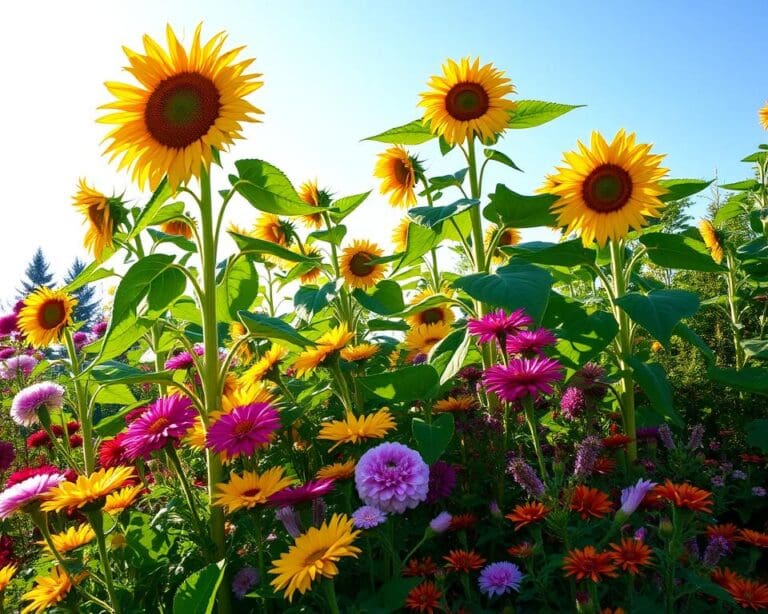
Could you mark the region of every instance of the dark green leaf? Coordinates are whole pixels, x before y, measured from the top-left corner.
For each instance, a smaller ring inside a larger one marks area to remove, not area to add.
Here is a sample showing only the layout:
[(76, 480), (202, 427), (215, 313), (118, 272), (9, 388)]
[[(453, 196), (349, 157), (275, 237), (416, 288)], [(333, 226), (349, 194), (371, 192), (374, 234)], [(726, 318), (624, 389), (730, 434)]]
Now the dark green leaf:
[(656, 265), (674, 269), (681, 269), (708, 272), (720, 272), (726, 269), (714, 262), (707, 248), (703, 242), (689, 236), (663, 233), (649, 233), (640, 236), (639, 241), (646, 246), (648, 258)]
[(406, 402), (420, 400), (425, 402), (433, 398), (439, 387), (439, 378), (435, 369), (429, 365), (423, 364), (408, 367), (394, 371), (360, 377), (356, 379), (366, 392), (368, 397), (393, 402)]
[(485, 218), (497, 224), (517, 228), (528, 228), (541, 226), (556, 227), (556, 217), (549, 208), (558, 200), (556, 196), (545, 194), (529, 196), (519, 194), (511, 190), (502, 184), (497, 184), (495, 193), (490, 194), (490, 204), (485, 207), (483, 214)]
[(518, 244), (519, 245), (500, 247), (503, 252), (531, 263), (569, 267), (595, 263), (595, 250), (584, 247), (580, 238), (559, 243), (554, 243), (537, 241)]
[(679, 290), (656, 290), (645, 295), (638, 293), (629, 293), (617, 300), (618, 305), (629, 315), (632, 320), (644, 328), (659, 341), (668, 346), (673, 330), (680, 320), (693, 316), (699, 309), (699, 300), (697, 295), (691, 292)]
[(768, 369), (756, 367), (746, 367), (739, 370), (731, 368), (724, 368), (710, 367), (708, 371), (708, 375), (710, 379), (724, 386), (738, 390), (760, 394), (768, 395)]
[(408, 324), (399, 320), (372, 319), (367, 322), (368, 327), (370, 331), (407, 331), (411, 328)]
[(514, 108), (510, 113), (509, 128), (518, 129), (530, 128), (538, 126), (553, 120), (574, 109), (586, 106), (584, 105), (572, 105), (534, 100), (517, 100)]
[(260, 255), (267, 254), (292, 262), (310, 262), (315, 263), (319, 261), (319, 257), (310, 257), (273, 243), (231, 231), (227, 231), (236, 243), (241, 252)]
[(475, 206), (479, 205), (479, 201), (475, 199), (466, 199), (462, 198), (449, 205), (429, 207), (418, 207), (410, 209), (408, 212), (409, 217), (416, 223), (422, 226), (432, 229), (439, 228), (444, 221), (461, 213)]
[(430, 363), (437, 370), (440, 375), (440, 385), (442, 386), (457, 374), (461, 369), (468, 354), (471, 344), (471, 340), (470, 336), (466, 334), (466, 328), (453, 331), (436, 345), (430, 353)]
[(146, 230), (151, 237), (155, 245), (163, 243), (170, 243), (175, 245), (181, 249), (188, 252), (195, 252), (197, 248), (195, 243), (184, 237), (179, 235), (172, 235), (150, 228)]
[(314, 231), (308, 235), (307, 240), (308, 243), (319, 241), (327, 242), (339, 246), (347, 233), (347, 227), (344, 225), (336, 225), (330, 229)]
[(436, 416), (430, 425), (422, 419), (415, 416), (412, 421), (412, 430), (415, 441), (417, 450), (428, 465), (432, 465), (439, 459), (450, 443), (453, 436), (454, 428), (454, 420), (452, 414), (448, 413), (443, 413)]
[(373, 141), (393, 144), (408, 145), (416, 145), (427, 142), (437, 137), (430, 132), (429, 128), (425, 126), (421, 119), (417, 119), (404, 125), (393, 128), (379, 134), (363, 139)]
[(763, 260), (768, 258), (768, 241), (765, 237), (760, 237), (739, 246), (736, 251), (738, 257), (743, 260), (751, 259), (758, 260)]
[(668, 419), (674, 424), (680, 427), (684, 426), (683, 420), (674, 408), (672, 391), (663, 368), (659, 363), (651, 363), (647, 364), (633, 356), (629, 356), (628, 361), (632, 368), (636, 380), (645, 393), (651, 403), (651, 407), (661, 416)]
[(390, 280), (382, 280), (368, 293), (358, 288), (352, 292), (353, 297), (365, 308), (377, 314), (387, 316), (402, 312), (405, 306), (401, 287), (397, 282)]
[(661, 186), (667, 188), (668, 192), (658, 198), (663, 202), (668, 202), (682, 199), (693, 195), (707, 188), (714, 180), (707, 181), (696, 179), (666, 179), (659, 182)]
[(321, 287), (314, 285), (302, 286), (296, 293), (294, 297), (294, 303), (298, 316), (305, 320), (309, 320), (327, 306), (329, 302), (335, 299), (343, 282), (332, 281), (325, 284)]
[(557, 332), (558, 340), (556, 348), (563, 361), (573, 370), (580, 368), (587, 362), (596, 358), (614, 339), (618, 331), (618, 326), (612, 314), (606, 312), (598, 311), (591, 314), (584, 312), (581, 317), (569, 318)]
[(239, 311), (238, 316), (248, 331), (257, 337), (280, 340), (287, 342), (300, 347), (315, 345), (314, 343), (300, 334), (291, 326), (282, 320), (262, 314), (256, 314), (245, 311)]
[(685, 340), (698, 349), (704, 358), (708, 365), (714, 365), (714, 354), (701, 337), (685, 324), (681, 322), (677, 324), (674, 330), (674, 334)]
[(223, 579), (226, 565), (224, 559), (216, 563), (211, 563), (205, 567), (193, 573), (182, 582), (175, 594), (173, 602), (173, 614), (211, 614), (215, 603), (217, 590)]
[(761, 359), (768, 359), (768, 340), (760, 339), (748, 339), (746, 340), (742, 340), (741, 344), (747, 357), (753, 357)]
[(485, 149), (484, 152), (485, 156), (489, 159), (497, 162), (519, 171), (525, 172), (515, 164), (514, 161), (505, 154), (497, 150), (491, 149)]
[(421, 578), (407, 578), (396, 577), (386, 582), (372, 598), (364, 602), (362, 611), (368, 614), (390, 614), (401, 611), (409, 592), (421, 582)]
[(157, 383), (173, 384), (174, 371), (148, 372), (126, 364), (122, 362), (109, 360), (94, 366), (89, 372), (91, 377), (99, 384), (115, 384), (119, 383), (126, 384)]
[(746, 427), (747, 441), (749, 445), (760, 449), (764, 452), (768, 452), (768, 419), (757, 419), (748, 423)]
[(760, 183), (753, 179), (749, 179), (741, 181), (718, 186), (723, 189), (731, 190), (736, 191), (751, 191), (755, 190), (760, 187)]

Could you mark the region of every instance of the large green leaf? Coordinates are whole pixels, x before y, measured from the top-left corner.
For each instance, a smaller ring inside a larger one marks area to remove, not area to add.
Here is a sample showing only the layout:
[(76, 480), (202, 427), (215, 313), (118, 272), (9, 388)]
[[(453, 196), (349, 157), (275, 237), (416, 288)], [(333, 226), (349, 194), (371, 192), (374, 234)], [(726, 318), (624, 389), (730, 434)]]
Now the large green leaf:
[(519, 168), (511, 158), (502, 152), (489, 148), (484, 149), (484, 154), (488, 159), (492, 160), (521, 172), (523, 172), (521, 168)]
[(574, 109), (585, 106), (586, 105), (572, 105), (534, 100), (517, 100), (514, 108), (510, 113), (509, 128), (518, 129), (530, 128), (538, 126), (553, 120)]
[(726, 270), (721, 266), (715, 263), (704, 243), (686, 235), (659, 233), (650, 233), (639, 236), (639, 241), (646, 247), (648, 257), (653, 263), (663, 267), (708, 272), (718, 272)]
[(335, 223), (339, 223), (350, 214), (365, 201), (370, 194), (370, 191), (363, 193), (349, 196), (338, 199), (331, 204), (332, 211), (330, 213), (330, 217)]
[(440, 386), (444, 385), (460, 371), (472, 345), (470, 336), (466, 334), (466, 328), (460, 328), (462, 329), (453, 331), (443, 339), (431, 350), (429, 363), (437, 370), (440, 376)]
[(739, 246), (736, 251), (738, 257), (742, 260), (763, 260), (768, 259), (768, 240), (762, 236)]
[(360, 377), (357, 380), (370, 398), (392, 402), (409, 402), (418, 400), (425, 401), (432, 399), (439, 389), (439, 379), (437, 371), (430, 365), (423, 364), (408, 367), (394, 371)]
[(506, 253), (532, 263), (568, 267), (572, 267), (595, 263), (595, 250), (584, 247), (580, 238), (559, 243), (554, 243), (537, 241), (524, 243), (512, 246), (504, 246), (500, 249)]
[(443, 190), (450, 187), (459, 187), (463, 184), (469, 168), (464, 168), (454, 173), (447, 175), (434, 177), (430, 178), (429, 181), (431, 190)]
[(685, 426), (683, 420), (674, 408), (672, 391), (663, 368), (659, 363), (651, 363), (647, 364), (633, 356), (629, 356), (628, 361), (632, 368), (635, 379), (647, 396), (653, 409), (661, 416), (669, 420), (679, 427)]
[(548, 271), (526, 262), (514, 259), (506, 265), (497, 269), (495, 273), (478, 273), (461, 277), (454, 282), (454, 287), (465, 292), (472, 298), (496, 307), (501, 307), (509, 311), (522, 307), (535, 320), (540, 320), (546, 308), (552, 284), (552, 276)]
[(412, 421), (412, 430), (414, 438), (416, 442), (416, 448), (426, 463), (430, 466), (437, 461), (450, 444), (454, 431), (454, 420), (452, 414), (448, 413), (443, 413), (436, 416), (430, 425), (421, 418), (414, 417)]
[(762, 359), (768, 359), (768, 340), (756, 338), (757, 339), (748, 339), (740, 341), (743, 349), (744, 349), (746, 356)]
[(339, 224), (329, 229), (314, 231), (307, 236), (307, 243), (311, 243), (317, 241), (323, 241), (337, 246), (340, 245), (347, 232), (347, 226)]
[(713, 223), (717, 228), (725, 222), (733, 218), (738, 216), (744, 212), (744, 208), (740, 199), (736, 198), (731, 198), (723, 205), (718, 209), (713, 219)]
[(768, 395), (768, 369), (757, 367), (746, 367), (739, 370), (731, 368), (724, 368), (710, 367), (708, 370), (708, 377), (713, 381), (727, 387), (742, 391)]
[(205, 567), (193, 573), (184, 580), (176, 591), (173, 602), (173, 614), (211, 614), (215, 603), (217, 590), (223, 579), (226, 565), (225, 560), (223, 559), (215, 563), (210, 563)]
[(632, 320), (644, 328), (667, 347), (674, 328), (682, 319), (695, 315), (699, 308), (699, 300), (697, 295), (691, 292), (679, 290), (656, 290), (645, 295), (638, 293), (630, 293), (620, 298), (616, 301)]
[(714, 180), (707, 181), (696, 179), (666, 179), (659, 182), (661, 186), (667, 188), (668, 192), (658, 198), (663, 202), (668, 202), (682, 199), (698, 193), (708, 187)]
[(557, 330), (558, 341), (556, 346), (558, 354), (563, 362), (572, 370), (578, 369), (587, 362), (596, 358), (614, 339), (618, 330), (618, 325), (612, 314), (600, 310), (590, 314), (584, 312), (582, 316), (564, 321), (562, 327)]
[(439, 228), (444, 221), (461, 213), (479, 204), (479, 200), (462, 198), (449, 205), (429, 207), (418, 207), (410, 209), (408, 212), (409, 217), (416, 223), (427, 228)]
[(406, 267), (420, 261), (424, 255), (439, 244), (441, 239), (441, 234), (432, 229), (424, 227), (414, 223), (409, 223), (407, 234), (406, 248), (401, 260), (397, 265), (396, 270)]
[(329, 302), (336, 298), (343, 282), (330, 281), (321, 287), (313, 285), (302, 286), (294, 296), (294, 305), (297, 313), (303, 320), (309, 320), (327, 306)]
[(307, 256), (274, 243), (245, 235), (232, 231), (227, 232), (233, 239), (242, 253), (261, 255), (267, 254), (285, 260), (293, 262), (306, 262), (315, 263), (319, 261), (319, 257)]
[(116, 275), (113, 269), (100, 269), (101, 261), (94, 261), (84, 269), (68, 284), (62, 289), (64, 292), (71, 293), (83, 286), (90, 283)]
[(387, 316), (393, 315), (402, 312), (405, 307), (401, 286), (396, 282), (391, 280), (381, 280), (370, 292), (366, 292), (358, 288), (352, 292), (352, 296), (365, 308), (377, 314)]
[(130, 384), (157, 383), (174, 384), (174, 371), (148, 372), (119, 361), (111, 361), (105, 361), (95, 366), (87, 373), (99, 384)]
[(249, 332), (257, 337), (284, 341), (300, 347), (315, 345), (313, 342), (303, 336), (291, 326), (279, 318), (272, 317), (262, 314), (256, 314), (245, 311), (239, 311), (238, 316)]
[(258, 295), (258, 276), (254, 264), (246, 258), (240, 257), (226, 268), (224, 277), (218, 284), (216, 288), (216, 311), (218, 320), (225, 322), (236, 320), (238, 312), (242, 310), (249, 310)]
[(373, 141), (393, 144), (408, 145), (416, 145), (427, 142), (437, 137), (436, 135), (430, 132), (429, 127), (425, 126), (421, 119), (417, 119), (404, 125), (389, 129), (379, 134), (363, 139)]
[(485, 218), (497, 224), (517, 228), (527, 228), (543, 226), (556, 227), (556, 216), (550, 211), (551, 207), (557, 200), (556, 196), (545, 194), (529, 196), (519, 194), (511, 190), (502, 184), (497, 184), (495, 192), (490, 195), (490, 204), (485, 207), (483, 214)]
[(129, 241), (136, 237), (144, 228), (153, 223), (158, 212), (173, 194), (168, 184), (167, 179), (164, 178), (152, 195), (148, 203), (143, 207), (133, 227), (127, 236), (125, 241)]
[(764, 452), (768, 452), (768, 419), (756, 419), (748, 423), (746, 427), (747, 439), (747, 443), (751, 446), (759, 448)]

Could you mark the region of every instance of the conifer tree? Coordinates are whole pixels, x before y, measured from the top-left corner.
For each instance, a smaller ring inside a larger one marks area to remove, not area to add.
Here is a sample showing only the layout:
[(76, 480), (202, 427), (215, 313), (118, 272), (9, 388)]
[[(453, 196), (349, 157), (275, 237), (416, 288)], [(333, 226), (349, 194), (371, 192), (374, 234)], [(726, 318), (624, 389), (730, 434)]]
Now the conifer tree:
[(37, 288), (41, 286), (52, 287), (53, 274), (50, 269), (50, 264), (45, 257), (41, 248), (38, 247), (25, 271), (25, 278), (21, 280), (21, 285), (17, 290), (17, 298), (21, 299), (25, 297)]

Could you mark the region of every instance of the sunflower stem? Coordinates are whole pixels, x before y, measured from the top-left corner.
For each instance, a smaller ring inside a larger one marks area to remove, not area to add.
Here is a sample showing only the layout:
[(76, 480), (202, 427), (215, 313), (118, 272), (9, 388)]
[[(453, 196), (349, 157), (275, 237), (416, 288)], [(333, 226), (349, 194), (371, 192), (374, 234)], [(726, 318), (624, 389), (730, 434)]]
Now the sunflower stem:
[(85, 513), (95, 533), (102, 567), (106, 584), (107, 591), (112, 608), (115, 614), (120, 614), (121, 610), (119, 602), (115, 593), (110, 562), (106, 546), (106, 542), (103, 527), (103, 520), (100, 510)]
[(67, 326), (64, 330), (64, 336), (70, 361), (72, 376), (75, 388), (77, 407), (77, 412), (81, 425), (83, 441), (83, 450), (85, 471), (85, 475), (89, 475), (95, 470), (95, 454), (91, 416), (88, 410), (89, 406), (86, 391), (81, 380), (77, 378), (80, 373), (80, 364), (70, 329)]
[(336, 596), (334, 582), (332, 578), (323, 578), (323, 586), (326, 598), (331, 614), (339, 614), (339, 608)]

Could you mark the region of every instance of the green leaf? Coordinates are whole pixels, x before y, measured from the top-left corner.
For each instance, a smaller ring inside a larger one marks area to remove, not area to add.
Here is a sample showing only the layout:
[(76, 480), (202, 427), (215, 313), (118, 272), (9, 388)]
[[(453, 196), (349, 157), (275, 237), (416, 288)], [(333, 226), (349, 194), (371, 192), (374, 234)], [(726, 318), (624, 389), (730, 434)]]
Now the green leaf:
[(668, 192), (658, 198), (663, 202), (668, 202), (682, 199), (693, 195), (703, 190), (712, 184), (713, 180), (706, 181), (697, 179), (666, 179), (659, 182), (661, 186), (667, 188)]
[(571, 369), (576, 370), (589, 361), (597, 357), (614, 339), (618, 331), (618, 325), (612, 314), (606, 312), (598, 311), (591, 314), (584, 312), (581, 317), (569, 318), (557, 332), (558, 340), (556, 347), (558, 355)]
[(439, 378), (436, 370), (430, 365), (423, 364), (408, 367), (394, 371), (360, 377), (356, 379), (366, 392), (369, 398), (395, 402), (426, 401), (432, 399), (439, 389)]
[(701, 241), (686, 235), (659, 233), (642, 234), (638, 240), (646, 246), (648, 258), (656, 265), (669, 268), (709, 272), (720, 272), (726, 269), (714, 262), (705, 244)]
[(440, 385), (442, 386), (457, 374), (461, 369), (468, 354), (471, 344), (471, 340), (470, 336), (466, 334), (466, 327), (459, 330), (453, 331), (436, 345), (430, 353), (430, 363), (437, 370), (440, 375)]
[(259, 255), (268, 254), (292, 262), (304, 262), (317, 263), (320, 258), (307, 256), (271, 242), (259, 239), (231, 231), (227, 232), (233, 239), (242, 253)]
[(725, 222), (739, 215), (745, 211), (739, 199), (731, 198), (722, 206), (717, 211), (712, 222), (717, 228)]
[(167, 571), (169, 550), (173, 547), (175, 540), (175, 532), (165, 531), (159, 531), (152, 527), (151, 517), (143, 513), (131, 511), (127, 525), (125, 529), (126, 544), (125, 555), (131, 568), (147, 573), (162, 569)]
[(148, 203), (142, 208), (134, 226), (126, 237), (126, 241), (130, 241), (138, 235), (144, 228), (153, 223), (158, 212), (163, 205), (174, 193), (170, 188), (166, 179), (164, 178), (152, 195)]
[(174, 202), (160, 208), (151, 221), (150, 225), (159, 225), (172, 220), (180, 218), (184, 216), (185, 206), (184, 202)]
[(336, 225), (330, 229), (314, 231), (307, 236), (307, 244), (316, 241), (323, 241), (337, 246), (340, 245), (347, 232), (347, 227), (344, 225)]
[(485, 155), (489, 160), (495, 161), (499, 163), (514, 169), (521, 172), (525, 172), (515, 164), (514, 161), (505, 154), (497, 150), (487, 148), (483, 150)]
[(147, 403), (143, 400), (126, 406), (114, 414), (100, 420), (94, 425), (94, 431), (100, 438), (113, 437), (125, 429), (126, 426), (125, 415), (134, 409)]
[(170, 243), (175, 245), (181, 249), (190, 253), (195, 252), (197, 248), (195, 243), (184, 237), (179, 235), (172, 235), (150, 228), (147, 231), (153, 241), (154, 245), (158, 245), (162, 243)]
[(115, 275), (114, 271), (110, 269), (104, 269), (100, 268), (101, 261), (94, 261), (87, 266), (80, 274), (62, 289), (65, 292), (70, 293), (89, 283), (110, 277)]
[(415, 416), (412, 421), (412, 430), (415, 441), (417, 450), (428, 465), (434, 464), (440, 457), (447, 448), (451, 441), (454, 431), (454, 420), (452, 414), (448, 413), (443, 413), (436, 416), (430, 425), (422, 419)]
[(451, 187), (460, 187), (463, 183), (469, 168), (464, 168), (451, 175), (440, 176), (431, 178), (429, 179), (430, 187), (435, 190), (442, 190)]
[(517, 100), (514, 108), (510, 113), (510, 119), (507, 128), (518, 129), (531, 128), (544, 124), (557, 118), (574, 109), (586, 106), (584, 105), (572, 105), (534, 100)]
[(595, 250), (584, 247), (580, 239), (576, 239), (559, 243), (544, 242), (538, 241), (523, 243), (513, 246), (504, 246), (500, 248), (503, 252), (531, 263), (568, 267), (591, 264), (595, 262)]
[(397, 315), (404, 318), (411, 316), (447, 303), (451, 300), (446, 295), (440, 294), (434, 294), (428, 296), (416, 304), (409, 306)]
[(364, 202), (370, 194), (372, 192), (369, 191), (364, 193), (354, 195), (341, 198), (335, 201), (331, 205), (332, 210), (330, 213), (330, 217), (332, 221), (338, 224)]
[(680, 322), (674, 329), (674, 334), (685, 340), (698, 349), (706, 361), (708, 366), (714, 365), (715, 357), (713, 352), (699, 335), (684, 323)]
[(748, 423), (746, 427), (747, 441), (749, 445), (760, 449), (764, 452), (768, 452), (768, 419), (757, 419)]
[(398, 270), (420, 261), (423, 256), (440, 243), (441, 237), (440, 233), (432, 229), (424, 227), (414, 223), (410, 223), (408, 227), (407, 236), (406, 249), (403, 253), (402, 257), (395, 270)]
[(727, 387), (742, 391), (768, 395), (768, 369), (756, 367), (746, 367), (739, 370), (731, 368), (724, 368), (710, 367), (708, 370), (708, 377), (713, 381)]
[(402, 312), (405, 307), (401, 286), (396, 282), (391, 280), (381, 280), (373, 289), (370, 293), (366, 293), (361, 289), (357, 288), (352, 292), (352, 296), (365, 308), (377, 314), (387, 316)]
[(129, 365), (123, 362), (109, 360), (94, 366), (89, 372), (91, 377), (99, 384), (115, 384), (119, 383), (126, 384), (159, 383), (174, 384), (174, 378), (173, 380), (174, 371), (148, 372)]
[(768, 340), (760, 339), (747, 339), (741, 341), (741, 345), (747, 357), (753, 357), (761, 359), (768, 359)]
[(343, 280), (329, 282), (320, 287), (313, 285), (302, 286), (294, 296), (294, 304), (296, 311), (300, 318), (309, 321), (316, 314), (326, 307), (337, 295), (343, 283)]
[(269, 339), (285, 341), (296, 346), (303, 347), (315, 345), (314, 343), (300, 334), (291, 326), (282, 320), (262, 314), (256, 314), (245, 311), (241, 311), (237, 314), (243, 324), (252, 335)]
[(738, 191), (754, 191), (760, 187), (760, 183), (753, 179), (749, 179), (741, 181), (727, 184), (723, 184), (718, 187), (729, 190)]
[(511, 190), (502, 184), (497, 184), (495, 193), (490, 194), (490, 204), (485, 207), (483, 214), (486, 219), (497, 224), (514, 228), (527, 228), (543, 226), (554, 227), (557, 223), (557, 219), (550, 209), (557, 200), (556, 196), (545, 194), (529, 196), (519, 194)]
[(436, 138), (436, 135), (432, 134), (427, 126), (426, 127), (420, 118), (407, 124), (390, 129), (376, 135), (362, 139), (366, 140), (393, 144), (408, 145), (416, 145), (424, 143)]
[(224, 278), (219, 283), (216, 288), (216, 312), (218, 320), (222, 322), (229, 322), (237, 319), (238, 312), (250, 308), (258, 295), (258, 276), (254, 264), (246, 258), (236, 258), (233, 264), (227, 267)]
[(119, 405), (130, 405), (136, 403), (136, 399), (128, 386), (124, 384), (113, 384), (100, 388), (97, 393), (97, 385), (92, 381), (89, 386), (89, 393), (94, 396), (94, 400), (98, 403), (102, 404)]
[(365, 601), (362, 605), (362, 611), (368, 614), (390, 614), (401, 611), (409, 592), (421, 582), (421, 578), (402, 578), (396, 576), (385, 583), (373, 597)]
[(217, 591), (224, 577), (225, 567), (225, 560), (223, 559), (216, 563), (211, 563), (205, 567), (193, 573), (185, 579), (176, 591), (173, 602), (173, 614), (211, 614), (215, 603)]
[(508, 311), (523, 308), (533, 318), (539, 322), (546, 308), (552, 284), (552, 275), (547, 271), (524, 261), (513, 259), (506, 265), (497, 269), (495, 273), (478, 273), (461, 277), (454, 282), (454, 287), (465, 292), (472, 298), (496, 307), (502, 307)]
[(699, 300), (697, 295), (691, 292), (679, 290), (656, 290), (645, 295), (638, 293), (629, 293), (617, 299), (617, 303), (630, 317), (635, 322), (644, 328), (659, 341), (668, 346), (673, 330), (680, 320), (695, 315), (699, 308)]
[(372, 319), (367, 321), (367, 325), (370, 331), (407, 331), (411, 328), (408, 324), (400, 320)]
[(750, 259), (755, 260), (763, 260), (768, 258), (768, 241), (765, 237), (760, 237), (739, 246), (736, 251), (738, 257), (742, 260), (746, 260)]
[(631, 366), (636, 380), (645, 393), (651, 403), (651, 407), (661, 416), (669, 419), (674, 424), (680, 427), (684, 427), (684, 422), (674, 408), (672, 391), (663, 368), (660, 364), (656, 363), (647, 364), (633, 356), (629, 356), (628, 362)]
[(408, 214), (410, 218), (417, 224), (431, 229), (438, 228), (446, 220), (468, 210), (472, 207), (478, 205), (479, 201), (475, 199), (466, 199), (462, 198), (449, 205), (429, 207), (418, 207), (409, 209)]

